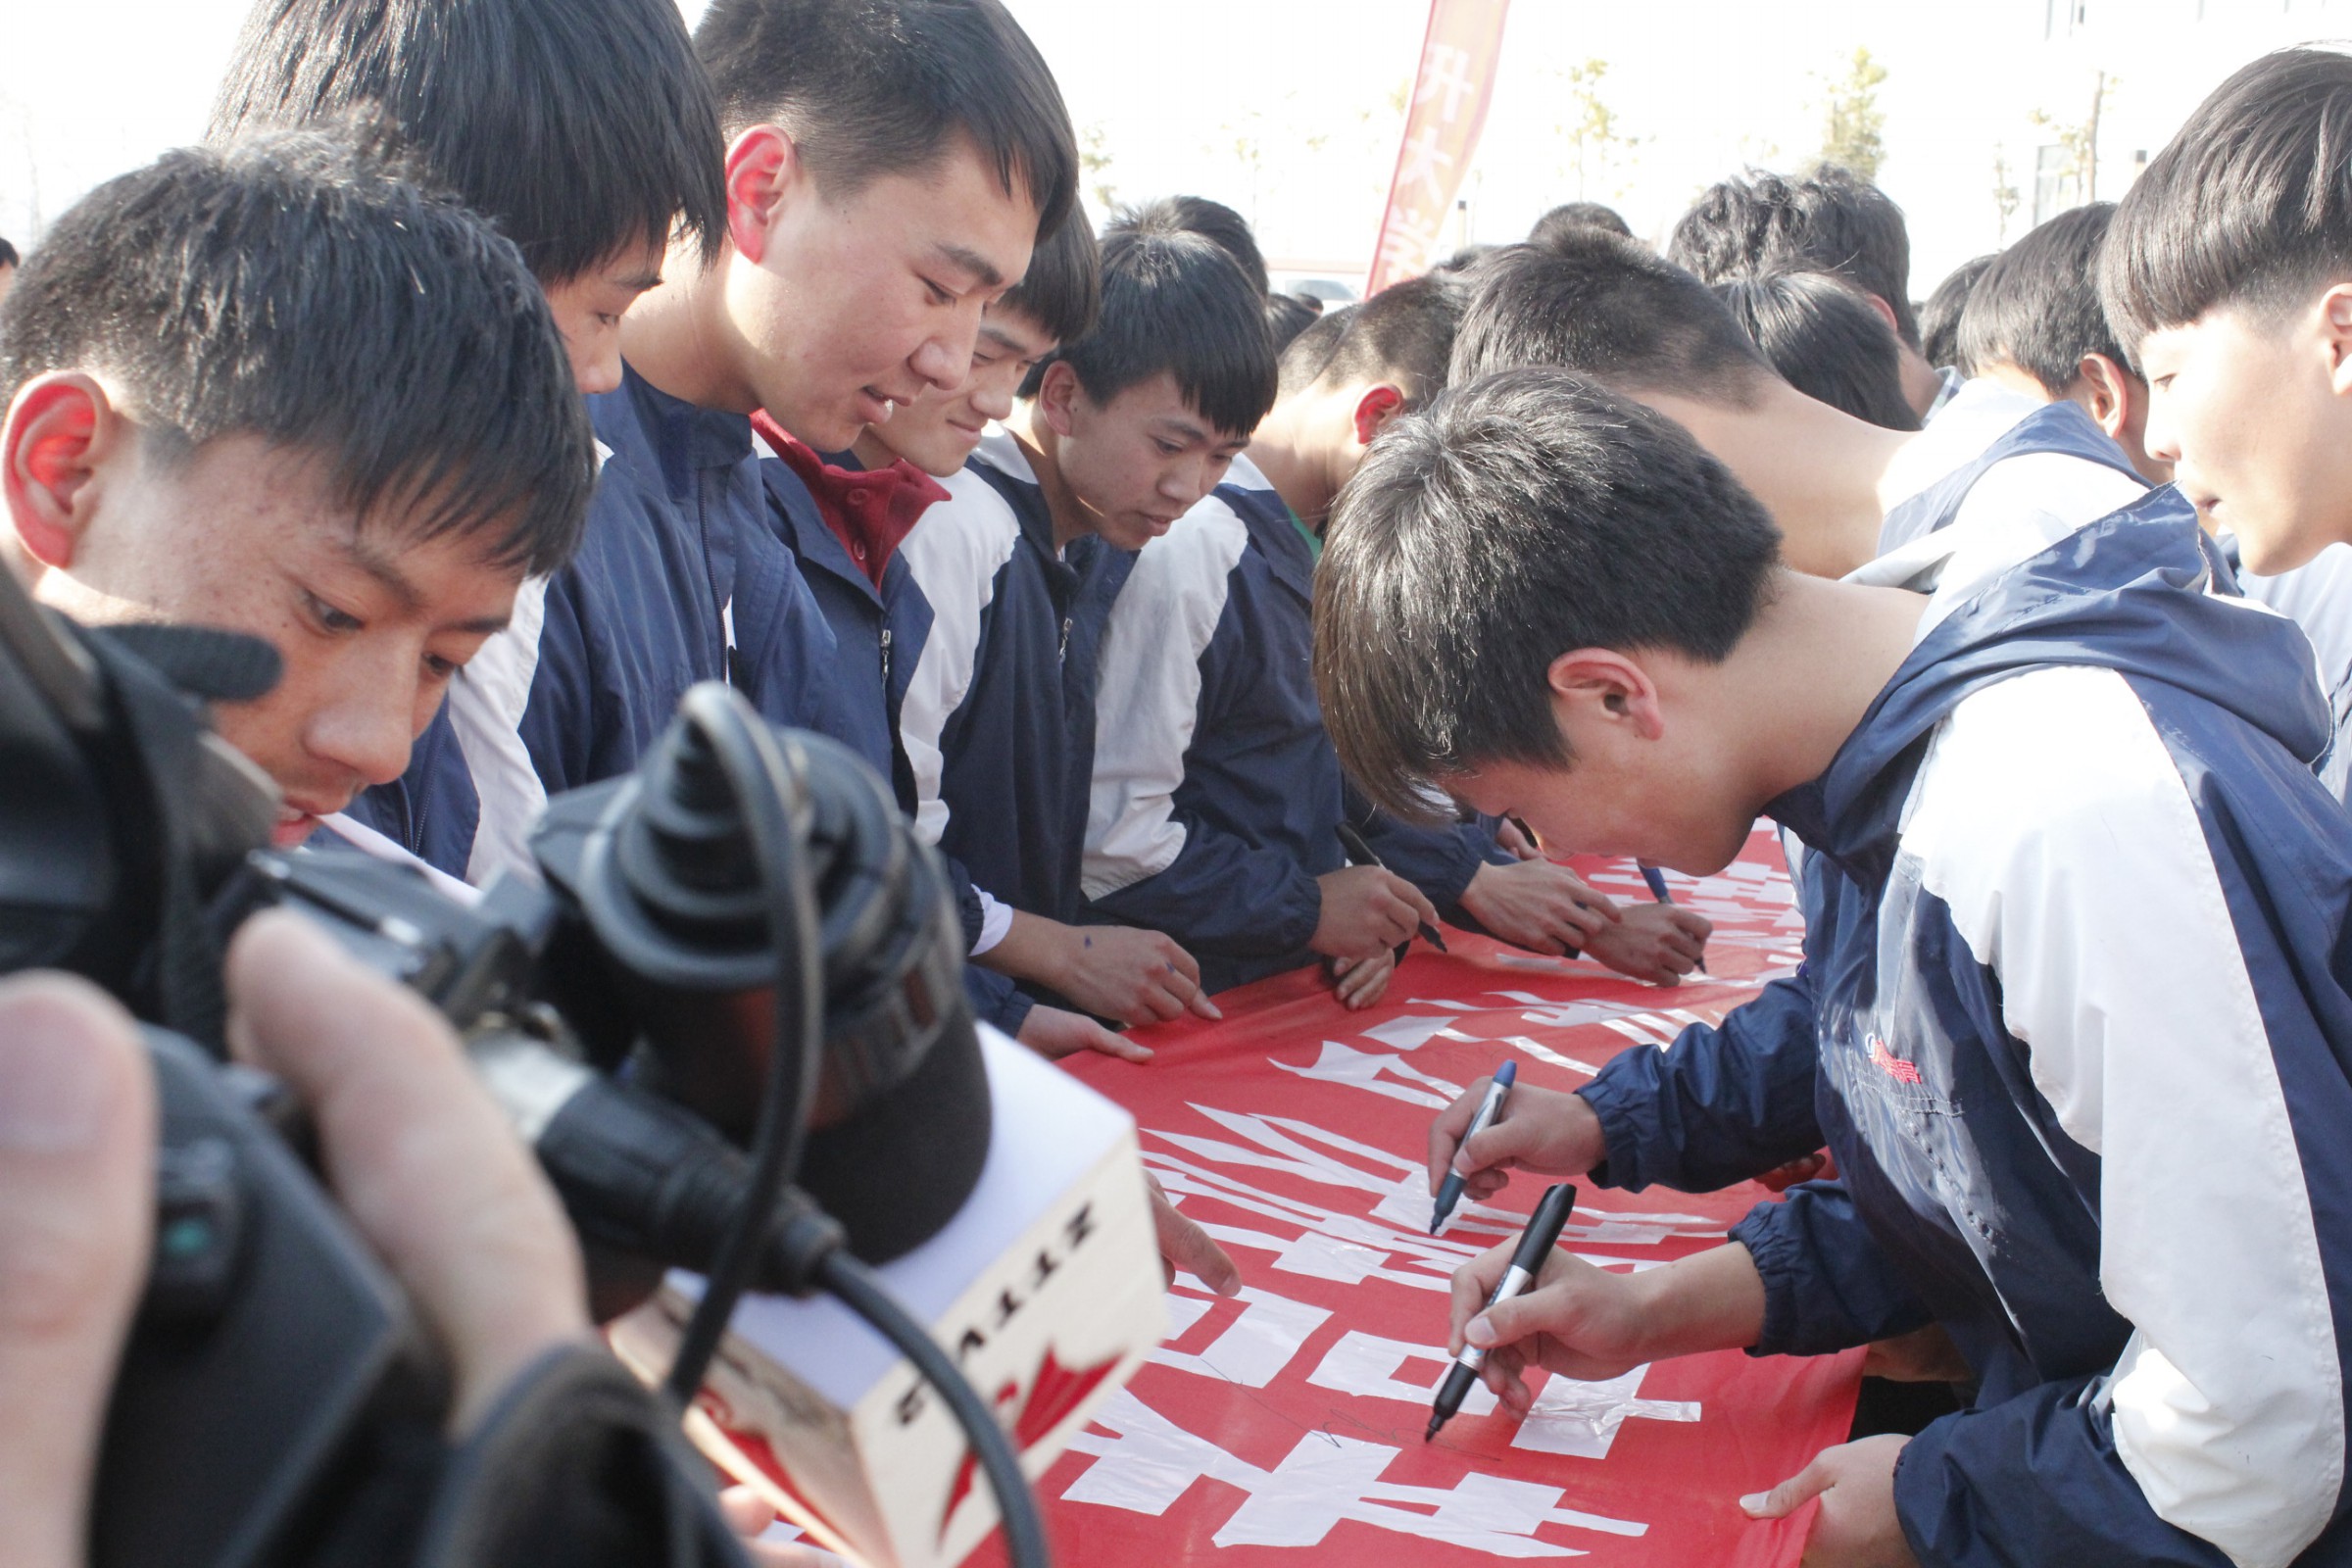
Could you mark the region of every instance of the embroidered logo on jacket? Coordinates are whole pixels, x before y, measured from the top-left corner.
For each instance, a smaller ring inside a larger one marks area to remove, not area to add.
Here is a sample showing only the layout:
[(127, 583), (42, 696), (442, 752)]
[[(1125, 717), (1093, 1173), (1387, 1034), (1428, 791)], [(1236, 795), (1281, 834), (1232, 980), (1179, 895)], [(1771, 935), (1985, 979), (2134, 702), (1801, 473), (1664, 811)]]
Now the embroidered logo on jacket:
[(1866, 1036), (1871, 1062), (1890, 1077), (1905, 1084), (1917, 1085), (1922, 1082), (1921, 1072), (1915, 1063), (1895, 1056), (1890, 1053), (1883, 1039), (1874, 1032)]

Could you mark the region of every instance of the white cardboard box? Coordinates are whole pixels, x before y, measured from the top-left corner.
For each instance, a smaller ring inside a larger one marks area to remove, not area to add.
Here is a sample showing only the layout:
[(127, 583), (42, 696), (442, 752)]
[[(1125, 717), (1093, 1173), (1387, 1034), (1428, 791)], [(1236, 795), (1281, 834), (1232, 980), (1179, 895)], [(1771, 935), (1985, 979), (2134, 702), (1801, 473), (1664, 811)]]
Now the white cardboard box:
[[(1166, 1333), (1160, 1268), (1134, 1125), (1127, 1112), (986, 1026), (980, 1031), (995, 1118), (989, 1153), (975, 1195), (943, 1233), (878, 1272), (911, 1316), (926, 1323), (1019, 1442), (1025, 1471), (1034, 1479), (1056, 1460), (1101, 1403), (1129, 1381)], [(748, 1298), (738, 1309), (687, 1427), (698, 1446), (733, 1477), (759, 1489), (826, 1546), (876, 1568), (946, 1568), (963, 1559), (999, 1522), (995, 1498), (946, 1404), (882, 1339), (831, 1298)], [(658, 1378), (665, 1367), (702, 1282), (676, 1274), (658, 1297), (612, 1327), (613, 1348), (645, 1377)]]

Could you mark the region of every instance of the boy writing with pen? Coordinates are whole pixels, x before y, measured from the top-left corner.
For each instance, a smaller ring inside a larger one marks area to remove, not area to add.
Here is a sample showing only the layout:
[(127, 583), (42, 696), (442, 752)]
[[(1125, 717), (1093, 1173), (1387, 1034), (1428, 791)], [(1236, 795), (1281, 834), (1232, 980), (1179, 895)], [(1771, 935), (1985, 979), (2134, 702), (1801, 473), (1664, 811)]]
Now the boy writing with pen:
[[(1317, 586), (1317, 672), (1335, 744), (1356, 777), (1402, 810), (1436, 790), (1483, 810), (1522, 813), (1556, 851), (1631, 856), (1696, 875), (1727, 865), (1764, 813), (1802, 833), (1807, 965), (1727, 1017), (1719, 1032), (1791, 1045), (1751, 1059), (1805, 1064), (1800, 1082), (1676, 1078), (1673, 1052), (1647, 1052), (1668, 1083), (1645, 1111), (1678, 1137), (1582, 1138), (1589, 1099), (1520, 1091), (1490, 1129), (1451, 1148), (1459, 1104), (1433, 1135), (1433, 1163), (1487, 1197), (1513, 1166), (1636, 1188), (1660, 1176), (1640, 1158), (1648, 1146), (1680, 1148), (1679, 1186), (1704, 1186), (1701, 1163), (1767, 1169), (1777, 1101), (1803, 1099), (1842, 1173), (1756, 1208), (1721, 1247), (1630, 1276), (1550, 1251), (1526, 1294), (1487, 1306), (1510, 1260), (1491, 1251), (1456, 1275), (1451, 1327), (1510, 1412), (1531, 1408), (1530, 1367), (1587, 1380), (1706, 1349), (1817, 1355), (1939, 1324), (1975, 1375), (1975, 1406), (1919, 1432), (1835, 1446), (1746, 1509), (1776, 1519), (1819, 1498), (1806, 1560), (1820, 1568), (2060, 1562), (2207, 1565), (2339, 1561), (2351, 1546), (2342, 1341), (2352, 1260), (2352, 1001), (2333, 950), (2352, 904), (2352, 824), (2308, 768), (2331, 732), (2305, 638), (2284, 618), (2204, 591), (2209, 569), (2191, 507), (2158, 490), (2001, 572), (1922, 594), (1795, 574), (1765, 507), (1676, 425), (1567, 371), (1492, 375), (1390, 434), (1351, 486)], [(1477, 562), (1486, 603), (1443, 599)]]

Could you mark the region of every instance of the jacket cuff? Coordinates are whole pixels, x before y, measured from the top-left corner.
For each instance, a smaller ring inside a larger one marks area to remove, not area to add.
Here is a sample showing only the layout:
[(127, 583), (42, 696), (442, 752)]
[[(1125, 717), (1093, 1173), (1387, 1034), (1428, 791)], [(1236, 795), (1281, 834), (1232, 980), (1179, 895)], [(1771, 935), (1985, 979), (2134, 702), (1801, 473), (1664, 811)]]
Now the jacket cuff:
[(1796, 1233), (1791, 1210), (1786, 1202), (1765, 1202), (1759, 1204), (1728, 1234), (1731, 1241), (1746, 1247), (1763, 1285), (1766, 1304), (1761, 1334), (1747, 1352), (1751, 1356), (1820, 1352), (1817, 1348), (1801, 1348), (1800, 1281), (1805, 1272), (1802, 1240)]
[[(1639, 1193), (1653, 1181), (1643, 1168), (1640, 1153), (1647, 1137), (1655, 1136), (1655, 1129), (1644, 1124), (1653, 1118), (1659, 1096), (1655, 1082), (1626, 1082), (1633, 1074), (1621, 1068), (1637, 1053), (1625, 1052), (1612, 1058), (1590, 1082), (1573, 1092), (1585, 1100), (1600, 1123), (1606, 1154), (1589, 1173), (1589, 1179), (1598, 1186)], [(1643, 1111), (1654, 1113), (1645, 1119)]]

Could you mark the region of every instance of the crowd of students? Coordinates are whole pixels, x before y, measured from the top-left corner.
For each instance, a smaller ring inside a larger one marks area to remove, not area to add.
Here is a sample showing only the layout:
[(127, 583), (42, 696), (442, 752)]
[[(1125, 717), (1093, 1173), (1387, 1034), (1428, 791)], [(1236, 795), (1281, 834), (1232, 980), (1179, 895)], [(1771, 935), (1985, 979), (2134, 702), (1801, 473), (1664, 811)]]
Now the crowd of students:
[[(1246, 222), (1212, 201), (1174, 196), (1088, 221), (1069, 116), (1039, 53), (998, 0), (714, 0), (690, 37), (668, 0), (259, 0), (200, 145), (100, 187), (42, 237), (0, 307), (0, 462), (17, 565), (46, 603), (92, 623), (189, 620), (270, 637), (286, 678), (219, 724), (284, 791), (281, 842), (335, 841), (424, 863), (452, 889), (522, 868), (547, 797), (632, 769), (693, 682), (726, 680), (774, 722), (825, 732), (865, 758), (951, 870), (978, 1014), (1044, 1054), (1151, 1054), (1123, 1033), (1267, 975), (1319, 964), (1341, 1005), (1368, 1006), (1434, 920), (1668, 985), (1701, 963), (1708, 923), (1671, 904), (1615, 905), (1552, 857), (1591, 852), (1713, 872), (1765, 815), (1784, 827), (1807, 921), (1807, 964), (1715, 1027), (1620, 1057), (1573, 1097), (1528, 1090), (1465, 1144), (1472, 1095), (1437, 1122), (1431, 1156), (1490, 1197), (1511, 1166), (1704, 1191), (1830, 1148), (1839, 1175), (1758, 1210), (1721, 1250), (1633, 1277), (1556, 1256), (1534, 1294), (1481, 1313), (1499, 1256), (1464, 1270), (1453, 1316), (1513, 1410), (1529, 1364), (1588, 1377), (1700, 1348), (1807, 1353), (1873, 1343), (1880, 1364), (1962, 1386), (1966, 1411), (1833, 1450), (1754, 1511), (1823, 1498), (1808, 1563), (2351, 1561), (2342, 1339), (2352, 1322), (2352, 975), (2338, 952), (2352, 887), (2352, 56), (2293, 49), (2249, 65), (2202, 106), (2123, 201), (2065, 213), (1914, 303), (1902, 213), (1840, 169), (1725, 179), (1653, 251), (1590, 203), (1344, 308), (1274, 292)], [(1162, 1250), (1228, 1289), (1231, 1262), (1162, 1201)]]

